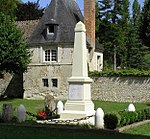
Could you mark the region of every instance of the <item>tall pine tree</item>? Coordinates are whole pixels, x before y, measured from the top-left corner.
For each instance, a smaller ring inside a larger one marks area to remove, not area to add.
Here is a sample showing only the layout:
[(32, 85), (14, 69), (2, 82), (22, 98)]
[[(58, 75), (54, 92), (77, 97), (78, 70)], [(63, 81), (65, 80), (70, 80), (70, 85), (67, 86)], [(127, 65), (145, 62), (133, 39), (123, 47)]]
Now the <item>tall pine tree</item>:
[(134, 26), (138, 28), (139, 24), (140, 16), (141, 12), (139, 2), (138, 4), (138, 0), (134, 0), (132, 7), (132, 22), (134, 25)]
[(132, 7), (132, 14), (131, 19), (128, 25), (129, 27), (129, 31), (127, 37), (128, 35), (127, 46), (127, 68), (142, 69), (146, 69), (146, 65), (144, 57), (147, 52), (146, 48), (142, 43), (139, 38), (139, 29), (138, 31), (139, 25), (140, 13), (141, 9), (140, 11), (140, 6), (137, 0), (134, 0)]
[(150, 51), (150, 0), (145, 0), (144, 4), (144, 8), (143, 6), (140, 20), (140, 24), (139, 31), (140, 39), (142, 40), (143, 44), (147, 46), (147, 48), (148, 46)]

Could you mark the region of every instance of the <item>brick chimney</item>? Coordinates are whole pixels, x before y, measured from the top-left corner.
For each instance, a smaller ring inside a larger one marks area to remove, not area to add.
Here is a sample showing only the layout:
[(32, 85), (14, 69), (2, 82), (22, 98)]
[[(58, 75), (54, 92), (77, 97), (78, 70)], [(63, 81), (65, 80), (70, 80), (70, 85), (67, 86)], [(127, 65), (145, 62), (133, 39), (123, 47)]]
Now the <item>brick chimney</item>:
[(90, 53), (89, 52), (90, 57), (89, 60), (91, 61), (92, 59), (95, 47), (95, 5), (96, 1), (94, 0), (84, 0), (84, 21), (86, 29), (87, 36), (87, 40), (88, 40), (90, 44), (89, 48), (90, 47), (89, 49)]

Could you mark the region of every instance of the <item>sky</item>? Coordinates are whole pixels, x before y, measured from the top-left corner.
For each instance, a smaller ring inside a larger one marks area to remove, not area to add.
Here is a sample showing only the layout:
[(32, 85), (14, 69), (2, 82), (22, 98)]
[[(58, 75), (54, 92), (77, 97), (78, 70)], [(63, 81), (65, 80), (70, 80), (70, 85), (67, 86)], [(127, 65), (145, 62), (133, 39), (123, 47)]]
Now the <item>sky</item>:
[[(49, 4), (51, 0), (40, 0), (39, 2), (41, 7), (44, 7), (48, 5)], [(84, 8), (83, 9), (84, 5), (83, 7), (83, 0), (76, 0), (76, 1), (78, 4), (81, 10), (82, 12)], [(22, 2), (29, 2), (27, 1), (33, 2), (37, 2), (37, 0), (22, 0)]]
[[(51, 0), (40, 0), (39, 2), (41, 7), (45, 7), (49, 4)], [(76, 1), (78, 4), (82, 12), (83, 12), (84, 8), (84, 0), (76, 0)], [(37, 0), (22, 0), (22, 2), (29, 2), (27, 1), (33, 2), (37, 2)], [(141, 6), (143, 6), (144, 0), (138, 0)], [(130, 0), (130, 3), (133, 3), (134, 0)]]

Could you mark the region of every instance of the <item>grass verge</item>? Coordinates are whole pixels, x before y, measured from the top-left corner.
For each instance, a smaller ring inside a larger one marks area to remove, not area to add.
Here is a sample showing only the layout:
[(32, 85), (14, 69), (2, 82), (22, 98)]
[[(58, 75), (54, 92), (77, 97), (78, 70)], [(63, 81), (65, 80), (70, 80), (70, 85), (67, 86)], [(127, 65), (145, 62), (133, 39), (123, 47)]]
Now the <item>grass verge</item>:
[(130, 129), (126, 131), (123, 132), (126, 133), (134, 135), (141, 135), (150, 136), (150, 123), (149, 123), (142, 125), (135, 128)]

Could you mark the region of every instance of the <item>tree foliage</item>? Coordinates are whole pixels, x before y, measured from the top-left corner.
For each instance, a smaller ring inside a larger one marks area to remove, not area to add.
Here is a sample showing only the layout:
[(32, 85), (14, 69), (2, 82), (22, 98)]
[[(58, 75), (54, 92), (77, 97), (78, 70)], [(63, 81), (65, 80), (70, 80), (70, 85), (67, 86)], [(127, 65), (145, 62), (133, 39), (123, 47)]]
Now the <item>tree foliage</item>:
[(6, 15), (10, 15), (11, 17), (15, 17), (15, 11), (17, 7), (17, 4), (20, 3), (20, 0), (0, 0), (1, 1), (0, 6), (0, 12), (2, 12)]
[(138, 28), (139, 24), (140, 16), (141, 11), (140, 6), (138, 2), (138, 0), (134, 0), (132, 8), (133, 13), (132, 11), (132, 22), (134, 25), (135, 26)]
[(98, 2), (100, 10), (99, 15), (99, 19), (96, 19), (100, 21), (99, 28), (97, 35), (99, 38), (99, 42), (101, 43), (105, 50), (104, 53), (104, 58), (109, 64), (113, 65), (114, 62), (115, 64), (114, 58), (114, 54), (116, 54), (116, 56), (117, 62), (116, 60), (117, 66), (121, 66), (123, 67), (125, 66), (126, 54), (126, 50), (125, 43), (124, 43), (126, 40), (126, 35), (127, 24), (129, 16), (129, 4), (128, 0), (127, 1), (121, 0), (99, 0)]
[(30, 60), (30, 54), (28, 49), (27, 51), (27, 46), (24, 40), (23, 40), (21, 32), (17, 29), (15, 22), (10, 16), (6, 15), (1, 12), (0, 13), (0, 50), (0, 72), (6, 71), (7, 72), (20, 73), (24, 72), (27, 68), (27, 64), (29, 64)]
[(104, 54), (104, 70), (105, 68), (105, 62), (109, 69), (112, 69), (112, 67), (129, 68), (143, 69), (147, 69), (145, 56), (147, 52), (147, 50), (145, 46), (144, 46), (139, 38), (139, 21), (140, 15), (141, 13), (139, 4), (137, 0), (134, 0), (133, 5), (133, 10), (132, 15), (131, 17), (129, 11), (129, 7), (130, 5), (129, 0), (98, 0), (98, 6), (99, 12), (96, 12), (97, 16), (96, 16), (98, 21), (95, 22), (97, 22), (99, 26), (97, 28), (96, 37), (98, 38), (99, 42), (104, 48), (105, 49)]
[(139, 38), (139, 22), (141, 10), (140, 11), (140, 6), (137, 0), (134, 0), (132, 7), (132, 15), (129, 23), (128, 24), (129, 28), (127, 44), (128, 51), (127, 56), (127, 67), (130, 68), (147, 69), (146, 64), (145, 57), (144, 59), (146, 52), (147, 54), (147, 48), (144, 46)]
[(145, 0), (144, 4), (144, 8), (143, 6), (140, 20), (140, 24), (139, 31), (140, 39), (142, 40), (143, 44), (150, 48), (150, 0)]
[(41, 18), (44, 12), (44, 9), (46, 8), (40, 8), (39, 4), (34, 2), (29, 2), (29, 1), (26, 3), (19, 3), (17, 6), (16, 14), (17, 20), (21, 21), (28, 20), (33, 20)]

